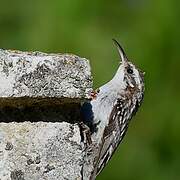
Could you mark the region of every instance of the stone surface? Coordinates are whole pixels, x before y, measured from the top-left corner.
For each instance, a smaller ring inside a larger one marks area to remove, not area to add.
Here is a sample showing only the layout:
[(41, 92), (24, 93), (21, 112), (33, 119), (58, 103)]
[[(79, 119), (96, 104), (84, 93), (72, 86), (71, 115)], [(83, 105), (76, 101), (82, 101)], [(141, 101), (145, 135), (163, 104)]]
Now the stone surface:
[(92, 86), (92, 82), (89, 63), (85, 58), (81, 58), (75, 55), (63, 54), (49, 54), (38, 52), (25, 52), (8, 50), (4, 50), (0, 49), (0, 97), (50, 97), (63, 98), (61, 97), (76, 98), (87, 98), (88, 92)]
[(47, 179), (51, 180), (72, 179), (82, 179), (81, 172), (83, 161), (83, 143), (81, 143), (79, 128), (77, 124), (70, 124), (65, 122), (59, 123), (53, 123), (37, 122), (35, 123), (26, 122), (22, 123), (1, 123), (0, 126), (0, 180), (34, 180)]
[(89, 179), (93, 169), (93, 160), (86, 162), (87, 156), (87, 144), (82, 141), (82, 131), (79, 126), (80, 118), (80, 104), (88, 99), (92, 86), (92, 81), (89, 62), (85, 59), (74, 55), (62, 54), (48, 54), (37, 52), (25, 52), (6, 50), (0, 49), (0, 180), (72, 180)]

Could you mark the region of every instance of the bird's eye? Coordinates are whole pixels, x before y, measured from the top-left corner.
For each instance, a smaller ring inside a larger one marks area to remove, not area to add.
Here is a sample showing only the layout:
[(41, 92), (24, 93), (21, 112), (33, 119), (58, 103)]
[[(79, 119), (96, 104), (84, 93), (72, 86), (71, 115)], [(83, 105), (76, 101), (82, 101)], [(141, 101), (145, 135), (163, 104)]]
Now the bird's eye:
[(127, 71), (127, 73), (132, 74), (133, 74), (133, 70), (130, 68), (128, 68)]

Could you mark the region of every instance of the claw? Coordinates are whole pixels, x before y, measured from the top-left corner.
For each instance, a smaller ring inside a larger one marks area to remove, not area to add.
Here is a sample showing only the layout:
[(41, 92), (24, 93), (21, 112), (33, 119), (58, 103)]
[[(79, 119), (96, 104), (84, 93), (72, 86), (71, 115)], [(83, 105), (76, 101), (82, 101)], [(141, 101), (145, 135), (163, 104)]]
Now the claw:
[(100, 90), (98, 89), (94, 90), (90, 93), (90, 96), (92, 100), (97, 98), (97, 96)]
[(79, 124), (81, 136), (81, 141), (88, 145), (88, 146), (92, 144), (92, 142), (90, 128), (82, 122), (79, 123)]

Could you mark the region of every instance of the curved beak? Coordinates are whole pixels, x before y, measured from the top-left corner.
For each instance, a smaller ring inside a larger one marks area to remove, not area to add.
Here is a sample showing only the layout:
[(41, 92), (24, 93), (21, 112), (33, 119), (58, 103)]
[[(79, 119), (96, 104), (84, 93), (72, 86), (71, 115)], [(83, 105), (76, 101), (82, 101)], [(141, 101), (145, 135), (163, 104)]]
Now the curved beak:
[(123, 64), (124, 63), (128, 61), (128, 59), (122, 47), (117, 40), (113, 39), (112, 39), (118, 50), (120, 58), (121, 58)]

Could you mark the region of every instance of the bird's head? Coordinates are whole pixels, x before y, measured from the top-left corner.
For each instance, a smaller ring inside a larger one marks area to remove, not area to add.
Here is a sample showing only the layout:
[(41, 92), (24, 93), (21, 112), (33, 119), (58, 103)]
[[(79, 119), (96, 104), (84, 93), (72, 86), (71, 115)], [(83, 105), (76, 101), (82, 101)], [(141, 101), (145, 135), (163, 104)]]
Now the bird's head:
[(125, 52), (120, 44), (114, 39), (113, 38), (114, 43), (116, 46), (118, 50), (119, 56), (120, 54), (121, 63), (113, 79), (113, 81), (116, 81), (117, 83), (117, 84), (121, 85), (122, 88), (128, 90), (132, 92), (135, 92), (139, 94), (143, 94), (144, 90), (144, 72), (143, 72), (136, 67), (133, 63), (129, 61), (125, 53)]

